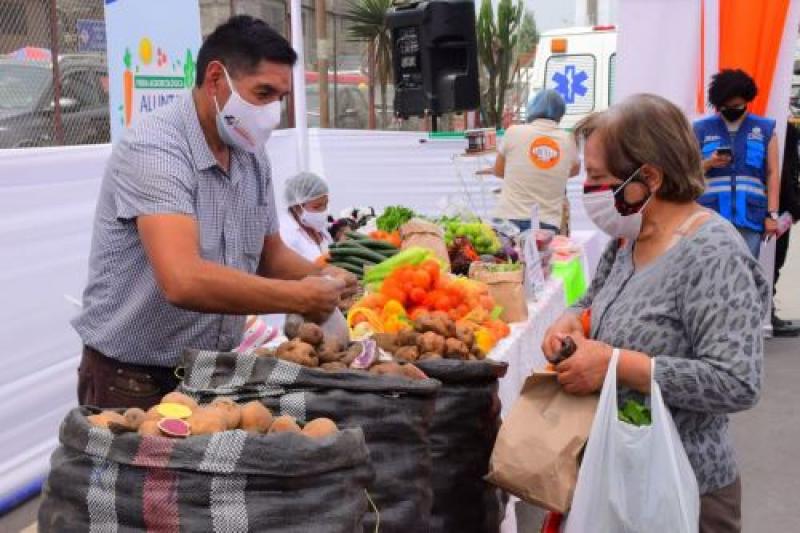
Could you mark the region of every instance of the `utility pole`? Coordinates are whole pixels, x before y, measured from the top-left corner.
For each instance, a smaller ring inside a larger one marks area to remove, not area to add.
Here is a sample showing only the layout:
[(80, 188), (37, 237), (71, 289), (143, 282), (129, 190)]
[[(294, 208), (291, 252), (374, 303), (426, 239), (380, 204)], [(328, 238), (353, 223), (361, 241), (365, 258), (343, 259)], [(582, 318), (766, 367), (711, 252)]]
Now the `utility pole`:
[(329, 57), (327, 31), (327, 17), (326, 0), (315, 0), (315, 13), (317, 44), (317, 57), (319, 93), (320, 119), (320, 128), (330, 128), (330, 109), (328, 85), (328, 71)]

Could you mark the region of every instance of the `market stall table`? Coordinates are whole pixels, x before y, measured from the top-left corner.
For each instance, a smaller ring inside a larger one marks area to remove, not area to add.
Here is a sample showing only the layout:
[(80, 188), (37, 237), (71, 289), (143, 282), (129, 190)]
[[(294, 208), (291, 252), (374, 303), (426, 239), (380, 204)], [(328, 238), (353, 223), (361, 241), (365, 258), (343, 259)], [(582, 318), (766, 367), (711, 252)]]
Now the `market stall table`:
[[(492, 359), (508, 363), (508, 370), (504, 378), (500, 380), (498, 393), (501, 401), (501, 415), (506, 415), (517, 398), (526, 379), (535, 369), (542, 367), (547, 363), (541, 348), (547, 328), (566, 310), (563, 284), (559, 279), (551, 278), (546, 284), (543, 291), (536, 301), (529, 304), (527, 321), (511, 325), (511, 334), (497, 345), (490, 355)], [(507, 507), (506, 516), (501, 529), (501, 533), (517, 533), (518, 529), (515, 511), (517, 499), (512, 496)]]

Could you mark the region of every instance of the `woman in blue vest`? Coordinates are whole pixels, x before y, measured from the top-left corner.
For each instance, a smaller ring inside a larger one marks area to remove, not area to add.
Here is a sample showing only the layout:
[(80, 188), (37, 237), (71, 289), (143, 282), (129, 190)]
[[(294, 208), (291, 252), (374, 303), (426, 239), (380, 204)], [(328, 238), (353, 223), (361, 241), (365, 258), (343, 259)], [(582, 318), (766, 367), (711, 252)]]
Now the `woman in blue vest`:
[(708, 92), (708, 100), (717, 113), (694, 122), (694, 130), (702, 152), (707, 189), (699, 200), (701, 204), (716, 211), (737, 228), (755, 257), (759, 255), (761, 239), (776, 234), (780, 188), (780, 177), (778, 165), (778, 142), (775, 135), (775, 120), (748, 113), (747, 106), (757, 95), (757, 86), (743, 70), (721, 70), (713, 77)]

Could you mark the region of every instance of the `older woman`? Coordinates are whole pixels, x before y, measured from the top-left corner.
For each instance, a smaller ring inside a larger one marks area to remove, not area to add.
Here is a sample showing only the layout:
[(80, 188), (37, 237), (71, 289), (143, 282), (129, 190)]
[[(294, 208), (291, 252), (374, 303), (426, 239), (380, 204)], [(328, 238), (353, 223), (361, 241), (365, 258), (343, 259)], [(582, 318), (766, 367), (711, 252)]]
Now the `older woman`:
[(579, 167), (575, 142), (567, 132), (559, 129), (558, 125), (565, 112), (565, 102), (558, 92), (548, 89), (539, 92), (529, 104), (527, 112), (527, 124), (510, 127), (506, 132), (497, 157), (493, 174), (505, 180), (495, 214), (497, 218), (508, 219), (522, 230), (530, 229), (530, 218), (533, 205), (538, 203), (540, 224), (542, 228), (558, 231), (561, 226), (567, 179), (578, 173)]
[[(732, 224), (695, 202), (704, 190), (699, 150), (688, 121), (676, 106), (655, 95), (636, 95), (602, 113), (590, 116), (576, 127), (576, 136), (585, 141), (586, 180), (584, 201), (588, 212), (599, 227), (615, 238), (606, 250), (587, 296), (549, 329), (542, 349), (549, 358), (560, 348), (565, 335), (573, 336), (578, 348), (573, 356), (555, 367), (565, 391), (583, 395), (600, 390), (614, 347), (621, 350), (617, 373), (626, 397), (649, 394), (651, 369), (674, 419), (698, 481), (701, 495), (700, 532), (708, 533), (740, 531), (741, 484), (728, 427), (728, 414), (750, 408), (757, 402), (761, 388), (763, 347), (762, 325), (770, 292), (763, 272)], [(587, 309), (591, 312), (591, 338), (585, 340), (579, 315)]]

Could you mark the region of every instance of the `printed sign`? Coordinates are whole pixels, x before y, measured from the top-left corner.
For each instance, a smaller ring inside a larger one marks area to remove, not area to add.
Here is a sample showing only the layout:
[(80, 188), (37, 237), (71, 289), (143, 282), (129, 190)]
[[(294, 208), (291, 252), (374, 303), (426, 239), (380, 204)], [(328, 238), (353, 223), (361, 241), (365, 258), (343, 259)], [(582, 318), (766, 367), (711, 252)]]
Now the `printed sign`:
[(134, 124), (143, 116), (171, 103), (195, 85), (197, 52), (201, 43), (200, 19), (198, 0), (105, 0), (105, 6), (110, 84), (111, 129), (112, 141), (116, 142), (128, 127)]
[(534, 139), (529, 148), (529, 157), (532, 163), (539, 168), (545, 170), (550, 169), (557, 165), (560, 160), (561, 156), (560, 148), (557, 142), (550, 138), (545, 136)]
[(78, 38), (78, 52), (82, 53), (87, 52), (106, 52), (106, 32), (105, 21), (101, 20), (90, 20), (80, 19), (76, 21), (76, 26)]

